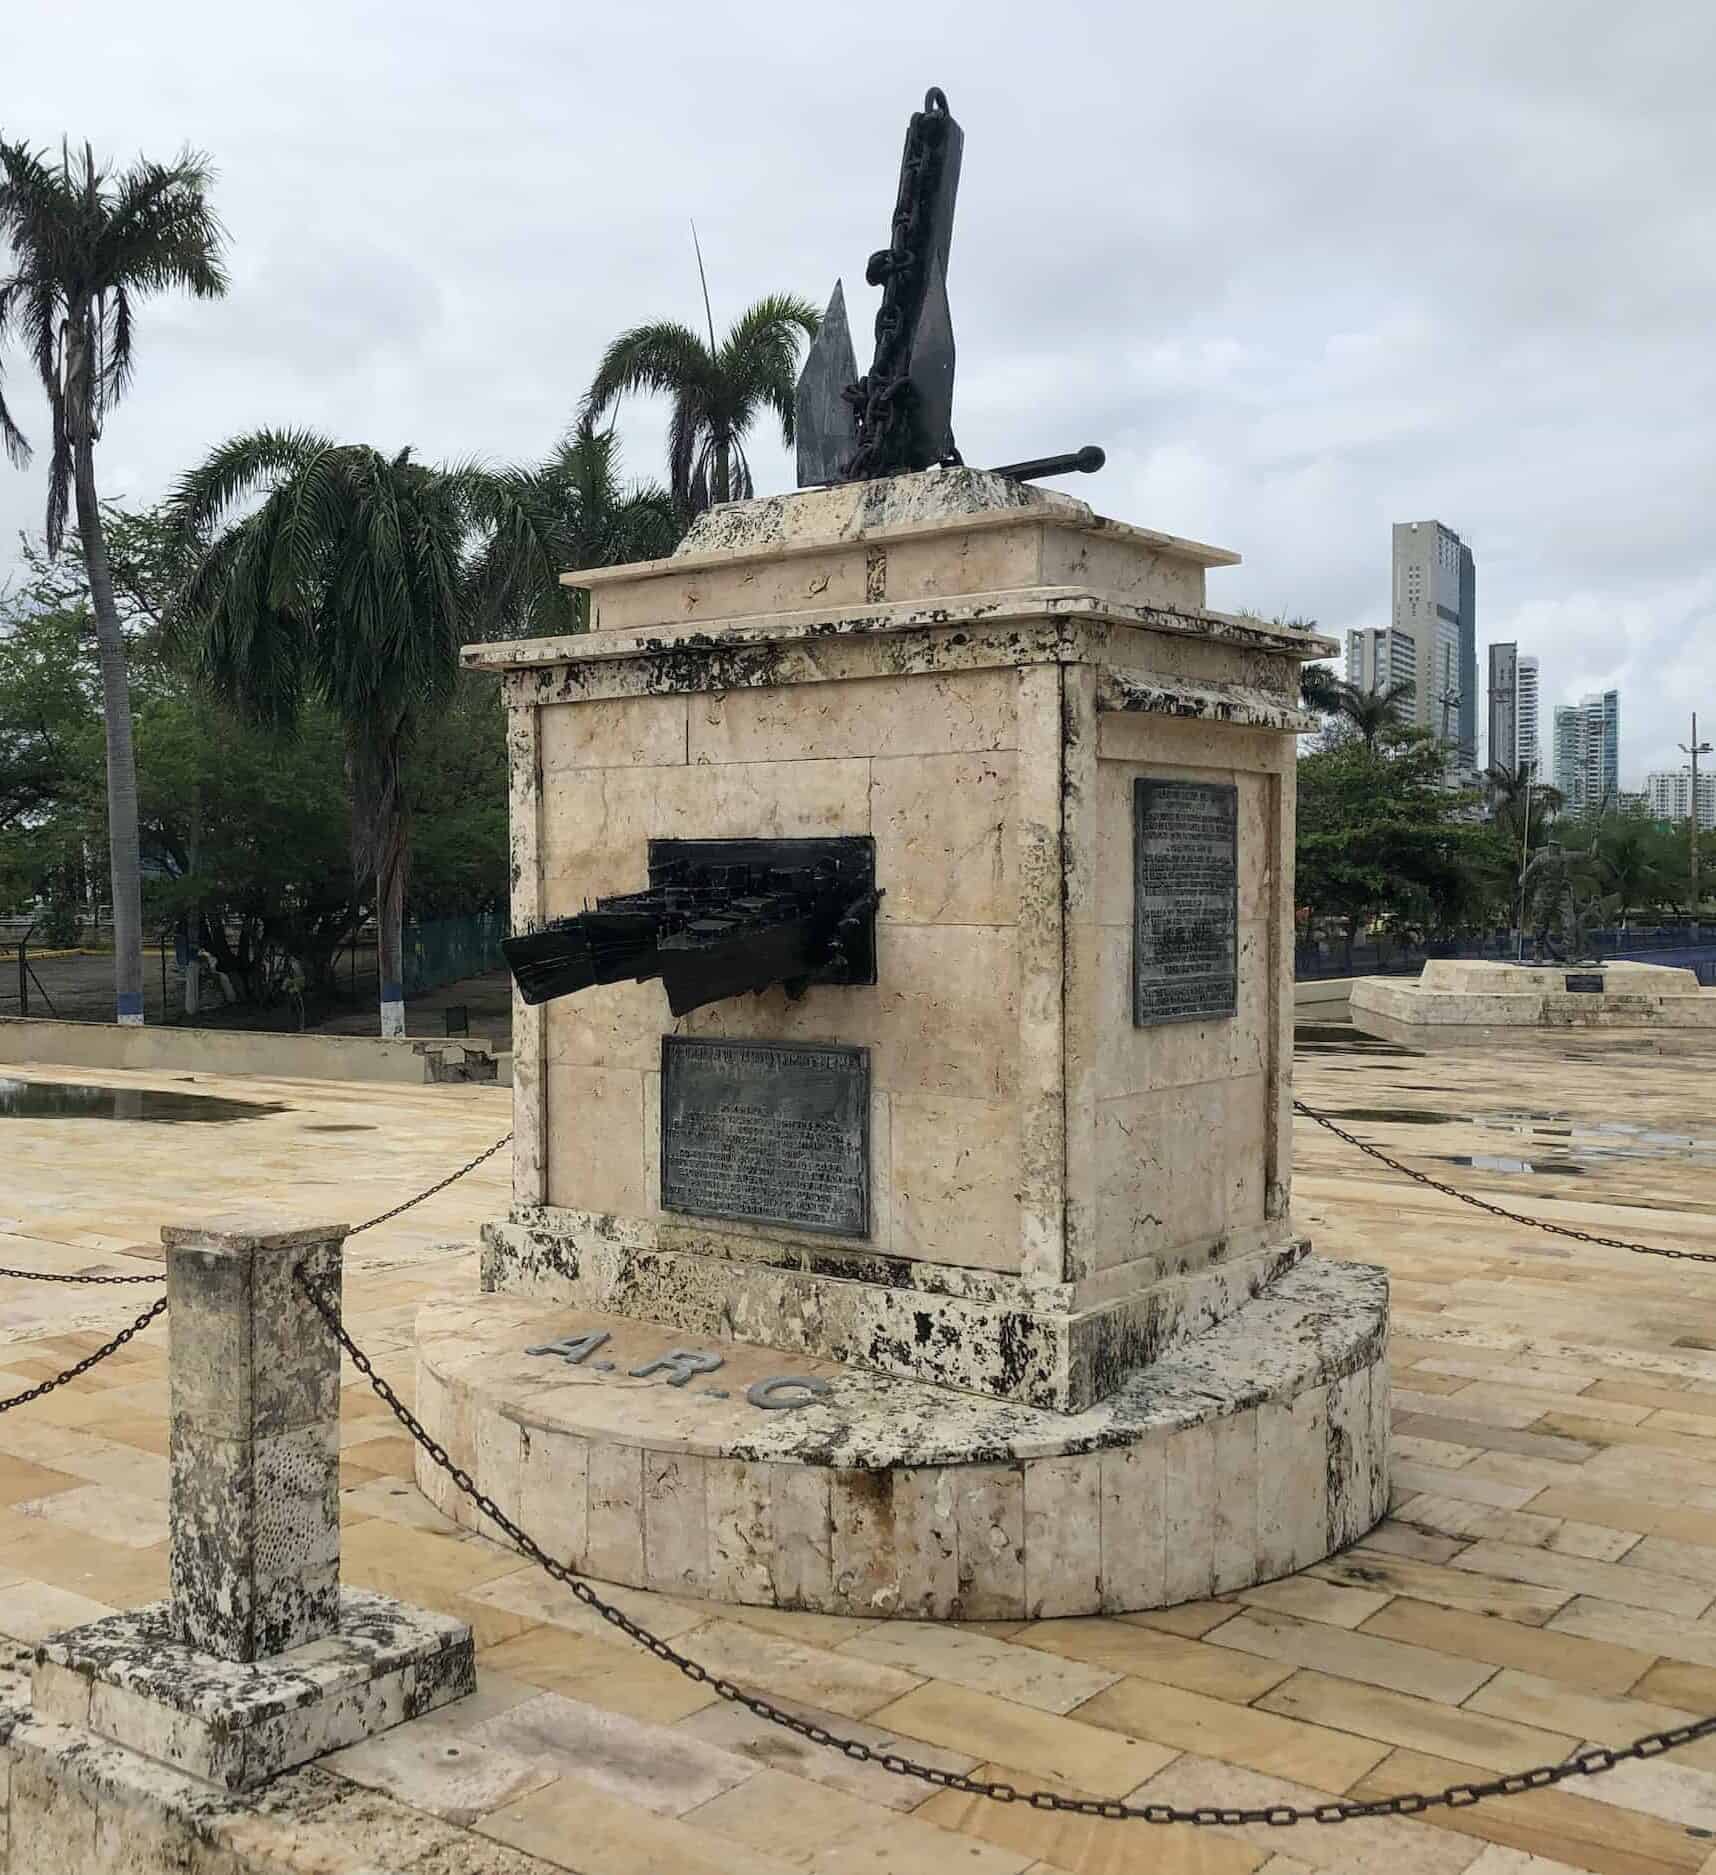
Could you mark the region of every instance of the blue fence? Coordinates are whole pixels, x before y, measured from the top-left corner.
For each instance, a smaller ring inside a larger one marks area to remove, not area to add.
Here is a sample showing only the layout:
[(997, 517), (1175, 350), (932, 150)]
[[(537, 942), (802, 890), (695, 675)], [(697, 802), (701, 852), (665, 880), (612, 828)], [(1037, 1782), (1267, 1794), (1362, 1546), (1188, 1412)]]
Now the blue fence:
[(402, 934), (402, 978), (406, 995), (419, 994), (454, 981), (503, 969), (506, 965), (498, 944), (508, 933), (507, 919), (499, 912), (406, 924)]
[[(1454, 944), (1429, 946), (1409, 942), (1357, 943), (1349, 953), (1340, 940), (1302, 941), (1295, 946), (1296, 977), (1302, 981), (1357, 975), (1416, 975), (1430, 957), (1512, 961), (1517, 956), (1517, 939), (1512, 932)], [(1601, 930), (1590, 933), (1591, 954), (1610, 959), (1652, 962), (1694, 970), (1703, 986), (1716, 988), (1716, 930), (1707, 924)]]

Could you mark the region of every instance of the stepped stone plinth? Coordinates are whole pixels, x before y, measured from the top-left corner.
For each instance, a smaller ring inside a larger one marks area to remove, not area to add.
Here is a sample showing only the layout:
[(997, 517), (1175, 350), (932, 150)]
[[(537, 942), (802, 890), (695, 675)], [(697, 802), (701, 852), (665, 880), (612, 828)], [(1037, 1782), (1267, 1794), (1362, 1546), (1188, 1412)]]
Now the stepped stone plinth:
[[(1385, 1285), (1377, 1270), (1316, 1260), (1291, 1214), (1292, 858), (1299, 663), (1330, 648), (1309, 634), (1207, 608), (1204, 577), (1233, 554), (1101, 518), (1076, 499), (968, 469), (944, 469), (712, 509), (670, 559), (570, 576), (592, 593), (590, 632), (468, 649), (468, 664), (503, 672), (512, 756), (513, 926), (525, 932), (672, 878), (671, 855), (725, 840), (789, 855), (839, 837), (874, 853), (874, 981), (790, 983), (672, 1015), (658, 983), (617, 981), (515, 1012), (515, 1202), (484, 1234), (483, 1297), (428, 1308), (419, 1327), (420, 1413), (487, 1493), (575, 1564), (609, 1580), (842, 1612), (996, 1616), (1159, 1605), (1302, 1567), (1370, 1526), (1386, 1505)], [(452, 1516), (470, 1514), (424, 1465), (418, 1480)]]
[(1350, 1005), (1353, 1024), (1368, 1033), (1416, 1047), (1499, 1046), (1536, 1042), (1605, 1046), (1643, 1045), (1662, 1052), (1716, 1052), (1716, 991), (1704, 989), (1692, 969), (1628, 961), (1586, 961), (1546, 965), (1477, 960), (1430, 960), (1419, 978), (1367, 977), (1353, 982)]

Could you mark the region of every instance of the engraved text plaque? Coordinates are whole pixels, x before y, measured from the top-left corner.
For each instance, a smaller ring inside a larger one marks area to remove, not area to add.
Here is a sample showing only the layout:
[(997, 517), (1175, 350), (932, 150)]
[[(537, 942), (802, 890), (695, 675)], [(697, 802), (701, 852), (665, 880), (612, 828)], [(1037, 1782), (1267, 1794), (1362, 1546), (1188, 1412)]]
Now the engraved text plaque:
[(1133, 1022), (1137, 1026), (1235, 1016), (1237, 1008), (1237, 786), (1141, 777), (1134, 782), (1134, 857)]
[(669, 1037), (662, 1044), (661, 1201), (663, 1210), (795, 1227), (848, 1236), (868, 1236), (869, 1057), (866, 1048)]

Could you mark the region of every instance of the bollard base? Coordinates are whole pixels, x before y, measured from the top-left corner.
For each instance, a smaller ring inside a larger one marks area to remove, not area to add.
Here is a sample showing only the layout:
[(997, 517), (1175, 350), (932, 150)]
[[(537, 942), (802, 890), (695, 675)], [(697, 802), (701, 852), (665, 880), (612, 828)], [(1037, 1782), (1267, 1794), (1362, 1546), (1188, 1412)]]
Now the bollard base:
[(337, 1631), (322, 1639), (254, 1663), (231, 1662), (198, 1652), (173, 1638), (168, 1603), (153, 1604), (50, 1637), (37, 1648), (30, 1690), (35, 1720), (79, 1728), (229, 1791), (248, 1790), (293, 1767), (375, 1735), (469, 1694), (475, 1687), (473, 1640), (468, 1624), (369, 1592), (347, 1589), (341, 1592)]

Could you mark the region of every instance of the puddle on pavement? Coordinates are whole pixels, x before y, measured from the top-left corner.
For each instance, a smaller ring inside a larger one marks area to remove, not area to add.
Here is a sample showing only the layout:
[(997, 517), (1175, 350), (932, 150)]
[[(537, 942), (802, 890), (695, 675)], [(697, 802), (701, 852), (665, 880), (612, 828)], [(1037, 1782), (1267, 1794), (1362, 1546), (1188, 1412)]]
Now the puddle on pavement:
[(1512, 1174), (1536, 1174), (1573, 1177), (1585, 1176), (1585, 1168), (1571, 1164), (1546, 1164), (1492, 1155), (1474, 1154), (1470, 1155), (1441, 1155), (1446, 1163), (1481, 1170)]
[(0, 1077), (0, 1117), (100, 1119), (164, 1124), (232, 1122), (290, 1110), (284, 1104), (242, 1101), (153, 1089), (34, 1082)]
[(1389, 1123), (1412, 1124), (1441, 1124), (1454, 1123), (1463, 1117), (1454, 1114), (1413, 1109), (1378, 1107), (1352, 1109), (1335, 1109), (1330, 1112), (1329, 1117), (1339, 1119), (1350, 1119)]
[(1295, 1027), (1294, 1044), (1297, 1051), (1309, 1054), (1349, 1054), (1371, 1057), (1420, 1058), (1423, 1051), (1411, 1049), (1367, 1033), (1348, 1024), (1300, 1024)]

